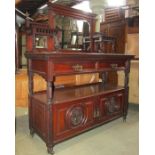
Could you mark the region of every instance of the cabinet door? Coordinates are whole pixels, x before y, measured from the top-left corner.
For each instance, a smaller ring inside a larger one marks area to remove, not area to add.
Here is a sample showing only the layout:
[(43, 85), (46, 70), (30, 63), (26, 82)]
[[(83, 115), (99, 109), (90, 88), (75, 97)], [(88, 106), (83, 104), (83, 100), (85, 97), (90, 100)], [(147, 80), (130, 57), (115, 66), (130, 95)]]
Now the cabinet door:
[(107, 117), (105, 118), (111, 118), (111, 117), (123, 114), (123, 110), (124, 98), (124, 92), (122, 91), (120, 91), (118, 92), (106, 95), (100, 97), (100, 103), (101, 103), (103, 108), (101, 109), (103, 109), (102, 112), (102, 116), (106, 117), (105, 116)]
[(78, 100), (71, 102), (64, 103), (60, 104), (55, 104), (53, 107), (53, 118), (54, 124), (53, 122), (54, 128), (54, 136), (55, 142), (61, 141), (64, 139), (74, 136), (90, 127), (93, 122), (93, 107), (94, 99), (92, 98), (88, 99), (84, 99)]

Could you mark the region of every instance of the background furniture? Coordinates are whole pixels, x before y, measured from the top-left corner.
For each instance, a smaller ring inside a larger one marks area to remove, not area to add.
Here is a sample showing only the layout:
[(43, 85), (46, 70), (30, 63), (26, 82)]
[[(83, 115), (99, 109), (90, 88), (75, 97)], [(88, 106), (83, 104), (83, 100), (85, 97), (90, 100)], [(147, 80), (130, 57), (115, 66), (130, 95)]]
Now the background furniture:
[[(110, 37), (102, 33), (98, 32), (99, 33), (94, 33), (92, 37), (93, 37), (92, 40), (93, 40), (94, 52), (99, 53), (115, 53), (116, 49), (115, 51), (116, 38), (112, 37)], [(90, 36), (84, 36), (83, 39), (83, 50), (87, 51), (88, 53), (90, 50), (90, 44), (91, 40)]]
[(115, 52), (118, 53), (124, 53), (125, 51), (125, 21), (115, 21), (111, 22), (112, 21), (108, 22), (101, 23), (101, 32), (108, 36), (115, 37), (116, 39)]
[(106, 36), (110, 36), (116, 38), (115, 48), (115, 52), (118, 53), (125, 53), (125, 36), (126, 38), (125, 31), (125, 16), (124, 12), (121, 8), (117, 7), (113, 7), (111, 8), (107, 8), (105, 11), (105, 21), (103, 22), (101, 22), (100, 27), (100, 31), (106, 35)]

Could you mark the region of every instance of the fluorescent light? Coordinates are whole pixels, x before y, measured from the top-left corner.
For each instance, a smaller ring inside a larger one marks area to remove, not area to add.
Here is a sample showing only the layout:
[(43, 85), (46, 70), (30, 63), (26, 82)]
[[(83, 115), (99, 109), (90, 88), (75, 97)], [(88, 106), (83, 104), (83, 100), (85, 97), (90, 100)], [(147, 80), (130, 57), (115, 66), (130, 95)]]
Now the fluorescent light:
[(89, 1), (84, 1), (78, 4), (73, 6), (72, 8), (73, 8), (83, 11), (88, 12), (92, 12), (92, 11), (89, 6)]
[(39, 9), (43, 9), (47, 7), (47, 4), (45, 4), (40, 7), (39, 8)]
[[(40, 7), (39, 8), (39, 9), (43, 9), (47, 7), (47, 4), (45, 4)], [(51, 3), (54, 3), (58, 1), (59, 0), (55, 0), (51, 1)]]
[(51, 3), (54, 3), (58, 1), (59, 0), (55, 0), (51, 1)]
[(108, 6), (113, 7), (115, 7), (116, 5), (116, 7), (125, 5), (125, 0), (107, 0)]

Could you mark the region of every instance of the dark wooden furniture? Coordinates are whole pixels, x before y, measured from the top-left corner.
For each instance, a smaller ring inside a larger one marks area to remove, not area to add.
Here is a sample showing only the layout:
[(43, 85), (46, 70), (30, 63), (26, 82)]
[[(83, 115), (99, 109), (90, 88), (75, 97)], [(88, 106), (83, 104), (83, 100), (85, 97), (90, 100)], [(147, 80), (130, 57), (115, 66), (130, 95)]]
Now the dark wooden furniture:
[[(105, 51), (107, 51), (107, 53), (125, 53), (125, 36), (126, 38), (125, 29), (125, 20), (124, 11), (119, 7), (111, 7), (113, 8), (109, 8), (105, 9), (105, 21), (100, 24), (100, 32), (104, 34), (106, 36), (110, 37), (114, 37), (115, 39), (115, 46), (114, 51), (112, 47), (110, 46), (105, 46)], [(113, 71), (109, 73), (109, 79), (112, 83), (117, 84), (118, 78), (117, 73)]]
[[(106, 36), (110, 36), (116, 38), (115, 51), (115, 53), (125, 53), (125, 17), (124, 12), (121, 8), (115, 7), (117, 8), (113, 7), (111, 8), (107, 8), (105, 11), (105, 21), (100, 24), (100, 32), (104, 33)], [(109, 50), (108, 47), (107, 50)]]
[[(108, 36), (104, 35), (106, 34), (100, 33), (94, 33), (93, 38), (92, 36), (93, 43), (93, 47), (94, 47), (93, 51), (97, 53), (115, 53), (116, 49), (115, 51), (115, 46), (116, 38)], [(83, 37), (83, 50), (87, 51), (88, 53), (90, 49), (90, 42), (91, 40), (89, 36), (85, 36), (87, 37)]]
[[(130, 60), (134, 57), (130, 55), (116, 54), (88, 53), (66, 51), (59, 51), (59, 52), (27, 53), (26, 55), (28, 59), (29, 90), (29, 126), (31, 134), (37, 133), (45, 142), (47, 146), (49, 153), (53, 154), (53, 146), (58, 143), (81, 133), (88, 130), (115, 119), (121, 117), (125, 120), (127, 115), (128, 103), (128, 83), (130, 67)], [(56, 88), (54, 85), (54, 80), (56, 76), (75, 74), (96, 73), (96, 72), (100, 73), (101, 82), (94, 84), (89, 84), (80, 86), (63, 88)], [(106, 73), (111, 70), (123, 70), (125, 74), (125, 79), (124, 86), (122, 87), (114, 85), (106, 84)], [(47, 91), (35, 92), (33, 90), (33, 77), (35, 72), (40, 75), (47, 81)]]
[(115, 37), (116, 39), (115, 49), (115, 53), (124, 53), (125, 51), (125, 20), (118, 20), (120, 21), (116, 21), (110, 22), (112, 21), (108, 22), (105, 22), (101, 23), (101, 27), (100, 25), (101, 30), (99, 30), (107, 36)]
[[(56, 36), (56, 29), (55, 24), (56, 26), (55, 19), (56, 15), (64, 17), (70, 17), (74, 19), (81, 20), (82, 20), (88, 24), (89, 26), (89, 30), (88, 28), (90, 40), (90, 52), (93, 52), (94, 45), (93, 44), (93, 34), (95, 31), (96, 18), (96, 14), (91, 13), (83, 12), (79, 10), (65, 6), (60, 5), (53, 3), (48, 2), (48, 11), (46, 15), (47, 19), (46, 23), (43, 23), (31, 22), (28, 18), (26, 22), (27, 34), (27, 51), (32, 51), (36, 49), (35, 44), (35, 39), (36, 35), (48, 36), (47, 37), (47, 48), (45, 49), (39, 49), (39, 51), (41, 51), (48, 50), (46, 51), (56, 50), (55, 45), (54, 37)], [(64, 31), (63, 28), (62, 31)]]
[(132, 16), (134, 17), (130, 17), (126, 19), (127, 31), (128, 34), (139, 33), (139, 16)]
[(121, 20), (125, 18), (125, 13), (124, 9), (123, 9), (120, 7), (109, 7), (105, 9), (105, 20), (106, 22), (115, 21)]
[[(27, 22), (27, 51), (26, 56), (28, 60), (29, 91), (29, 126), (31, 135), (37, 133), (45, 142), (49, 153), (53, 154), (53, 148), (56, 144), (81, 133), (87, 131), (112, 120), (121, 117), (126, 120), (128, 105), (128, 92), (129, 88), (128, 85), (130, 66), (130, 60), (134, 57), (131, 55), (95, 53), (94, 50), (93, 39), (94, 17), (96, 16), (89, 14), (84, 14), (74, 9), (65, 8), (62, 6), (49, 4), (49, 26), (41, 24)], [(55, 49), (54, 46), (53, 34), (55, 33), (53, 21), (55, 13), (70, 16), (79, 19), (86, 19), (90, 24), (90, 36), (91, 40), (90, 49), (90, 53), (87, 53), (83, 50), (71, 50)], [(88, 83), (84, 85), (65, 87), (64, 85), (56, 86), (54, 84), (56, 77), (74, 75), (89, 74), (92, 73), (99, 73), (100, 80), (96, 83)], [(125, 77), (124, 86), (113, 85), (108, 82), (108, 71), (124, 71)], [(33, 88), (34, 82), (34, 74), (39, 74), (46, 80), (47, 86), (47, 90), (44, 91), (34, 92)], [(44, 36), (48, 36), (47, 41), (47, 47), (45, 48), (39, 49), (35, 47), (35, 34), (43, 34)]]

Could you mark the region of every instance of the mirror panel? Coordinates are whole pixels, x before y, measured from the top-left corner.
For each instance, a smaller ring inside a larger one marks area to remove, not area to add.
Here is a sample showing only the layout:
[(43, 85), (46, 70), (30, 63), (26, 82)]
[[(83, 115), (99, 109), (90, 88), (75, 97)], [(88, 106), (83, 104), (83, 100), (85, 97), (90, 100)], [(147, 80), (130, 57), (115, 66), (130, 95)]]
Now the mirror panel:
[(35, 48), (47, 48), (47, 36), (36, 35), (35, 38)]
[(83, 36), (84, 36), (88, 35), (89, 37), (90, 31), (90, 27), (88, 22), (83, 20), (78, 20), (71, 17), (64, 16), (58, 15), (56, 15), (55, 18), (55, 29), (58, 30), (59, 30), (56, 34), (55, 41), (56, 43), (60, 42), (59, 43), (56, 48), (60, 47), (60, 48), (64, 49), (75, 48), (79, 49), (83, 49)]

